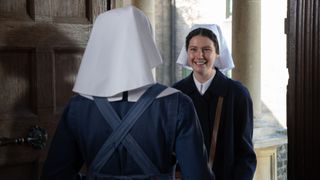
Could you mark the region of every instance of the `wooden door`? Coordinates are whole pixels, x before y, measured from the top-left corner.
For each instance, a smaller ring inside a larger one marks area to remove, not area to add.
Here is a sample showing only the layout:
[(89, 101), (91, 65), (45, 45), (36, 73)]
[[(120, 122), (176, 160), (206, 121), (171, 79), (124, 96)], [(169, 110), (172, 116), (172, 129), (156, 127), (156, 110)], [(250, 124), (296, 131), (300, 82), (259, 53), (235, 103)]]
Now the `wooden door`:
[(320, 41), (319, 37), (320, 33), (320, 4), (319, 0), (288, 0), (287, 41), (287, 61), (289, 73), (289, 77), (287, 97), (287, 115), (288, 137), (288, 180), (300, 180), (319, 179), (320, 159), (320, 117), (319, 119), (320, 106)]
[(0, 0), (0, 138), (6, 137), (9, 138), (26, 137), (30, 128), (36, 125), (46, 130), (48, 134), (48, 139), (46, 147), (42, 150), (36, 149), (27, 144), (15, 145), (0, 145), (0, 179), (20, 180), (39, 179), (42, 165), (45, 159), (48, 147), (63, 108), (68, 99), (72, 94), (71, 90), (77, 73), (81, 58), (85, 48), (93, 22), (97, 15), (111, 7), (111, 1), (101, 0)]

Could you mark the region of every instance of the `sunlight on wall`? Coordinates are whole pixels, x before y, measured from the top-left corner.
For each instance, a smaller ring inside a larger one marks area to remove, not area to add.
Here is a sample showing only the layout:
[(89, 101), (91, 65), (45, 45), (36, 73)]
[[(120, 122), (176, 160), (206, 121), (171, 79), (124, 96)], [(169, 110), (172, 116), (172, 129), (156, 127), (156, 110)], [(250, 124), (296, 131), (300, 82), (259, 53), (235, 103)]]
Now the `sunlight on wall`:
[(200, 0), (199, 3), (200, 12), (200, 16), (199, 23), (213, 23), (218, 24), (220, 25), (224, 23), (225, 19), (226, 3), (225, 1), (217, 0)]
[(286, 36), (284, 32), (284, 20), (286, 16), (287, 2), (283, 0), (282, 1), (276, 0), (262, 0), (261, 3), (261, 27), (261, 61), (262, 59), (261, 66), (261, 98), (263, 102), (272, 112), (282, 126), (286, 129), (286, 89), (288, 78), (288, 72), (286, 66)]

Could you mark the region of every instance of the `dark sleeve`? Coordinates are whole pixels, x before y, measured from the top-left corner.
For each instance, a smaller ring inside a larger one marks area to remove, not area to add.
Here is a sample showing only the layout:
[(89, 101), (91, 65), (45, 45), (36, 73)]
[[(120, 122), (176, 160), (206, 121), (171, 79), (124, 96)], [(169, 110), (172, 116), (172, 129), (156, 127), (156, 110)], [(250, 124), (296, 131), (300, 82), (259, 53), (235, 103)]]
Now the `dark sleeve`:
[(253, 179), (254, 174), (256, 167), (256, 156), (254, 150), (252, 139), (253, 133), (253, 112), (252, 101), (250, 95), (248, 91), (245, 87), (241, 87), (239, 91), (240, 92), (237, 101), (236, 106), (235, 118), (236, 116), (235, 145), (236, 150), (235, 155), (235, 168), (234, 179), (241, 180), (249, 180)]
[(70, 114), (70, 104), (65, 109), (56, 130), (55, 134), (51, 143), (49, 151), (43, 169), (41, 179), (44, 180), (73, 180), (77, 178), (78, 171), (79, 171), (83, 163), (82, 157), (77, 145), (75, 138), (72, 133), (72, 127), (70, 127), (69, 120), (72, 118)]
[(179, 105), (178, 116), (179, 116), (177, 133), (176, 142), (176, 154), (180, 167), (183, 179), (188, 180), (210, 180), (214, 179), (214, 176), (208, 165), (208, 160), (200, 124), (193, 105), (191, 100), (186, 96), (181, 94), (182, 96)]

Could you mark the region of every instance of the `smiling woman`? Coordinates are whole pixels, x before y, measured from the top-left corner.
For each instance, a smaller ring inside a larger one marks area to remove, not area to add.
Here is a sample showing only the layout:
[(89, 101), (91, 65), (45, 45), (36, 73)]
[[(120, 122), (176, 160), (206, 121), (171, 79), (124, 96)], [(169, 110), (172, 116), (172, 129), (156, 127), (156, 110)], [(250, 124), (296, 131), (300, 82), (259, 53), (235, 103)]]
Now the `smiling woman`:
[(193, 71), (189, 76), (174, 84), (173, 87), (177, 88), (190, 97), (194, 104), (201, 124), (209, 159), (209, 163), (212, 169), (215, 173), (217, 179), (230, 180), (235, 178), (240, 179), (252, 179), (256, 168), (256, 158), (252, 143), (253, 123), (253, 113), (251, 97), (247, 89), (241, 83), (228, 78), (220, 70), (228, 71), (234, 67), (232, 59), (220, 29), (217, 25), (201, 25), (194, 25), (186, 38), (185, 47), (182, 49), (177, 62), (186, 66), (191, 67)]

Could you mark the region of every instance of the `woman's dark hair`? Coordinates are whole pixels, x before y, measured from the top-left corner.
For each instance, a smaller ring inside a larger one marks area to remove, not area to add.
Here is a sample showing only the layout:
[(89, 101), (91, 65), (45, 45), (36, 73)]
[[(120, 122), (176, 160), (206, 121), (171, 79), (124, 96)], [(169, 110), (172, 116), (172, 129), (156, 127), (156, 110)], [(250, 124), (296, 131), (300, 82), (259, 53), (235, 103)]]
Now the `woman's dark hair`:
[(192, 37), (199, 35), (207, 37), (212, 40), (216, 50), (216, 53), (219, 54), (219, 46), (218, 41), (216, 36), (211, 30), (204, 28), (198, 28), (193, 30), (187, 35), (186, 40), (186, 50), (188, 50), (189, 43)]

